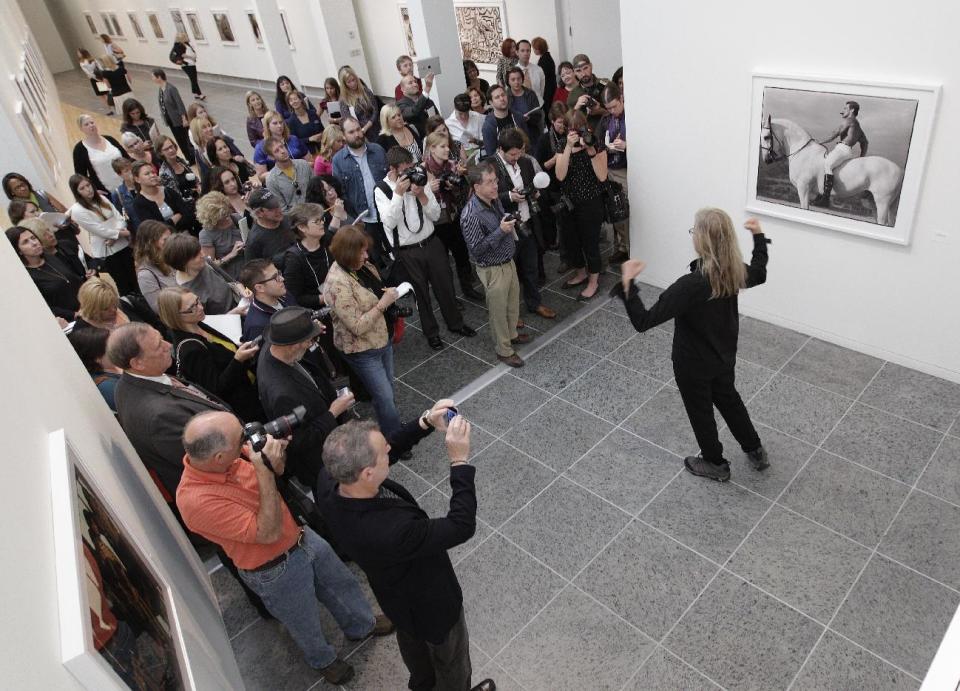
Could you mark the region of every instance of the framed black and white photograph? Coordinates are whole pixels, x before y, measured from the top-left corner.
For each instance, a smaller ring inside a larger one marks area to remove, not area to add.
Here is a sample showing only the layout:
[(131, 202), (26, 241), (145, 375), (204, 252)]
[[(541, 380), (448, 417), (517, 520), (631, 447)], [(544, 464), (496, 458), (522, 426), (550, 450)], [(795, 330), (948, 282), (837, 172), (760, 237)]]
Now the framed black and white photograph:
[(50, 435), (50, 451), (61, 649), (63, 663), (86, 689), (126, 688), (133, 689), (193, 689), (186, 651), (172, 592), (149, 557), (129, 532), (97, 487), (92, 474), (66, 438), (62, 429)]
[(98, 30), (93, 19), (92, 15), (89, 13), (84, 13), (84, 17), (90, 30), (93, 35), (98, 36), (100, 32)]
[(163, 30), (159, 20), (158, 13), (149, 11), (147, 13), (147, 18), (155, 37), (159, 41), (165, 41), (165, 38)]
[(193, 11), (189, 11), (185, 12), (187, 24), (189, 25), (192, 38), (198, 43), (206, 43), (207, 41), (201, 25), (198, 12)]
[(264, 47), (264, 43), (262, 33), (256, 13), (252, 11), (247, 11), (246, 14), (252, 34), (257, 45), (262, 48)]
[(147, 41), (137, 15), (135, 12), (128, 12), (127, 15), (134, 33), (138, 40), (143, 41)]
[(473, 60), (480, 69), (495, 69), (501, 54), (501, 45), (507, 34), (506, 16), (504, 3), (499, 0), (455, 0), (454, 5), (457, 27), (463, 58)]
[(288, 46), (289, 50), (295, 50), (295, 46), (293, 41), (292, 36), (288, 22), (285, 12), (282, 9), (280, 12), (280, 17), (282, 26)]
[(119, 37), (123, 37), (124, 35), (116, 14), (111, 12), (109, 15), (110, 20), (113, 31), (113, 36)]
[(415, 59), (417, 54), (414, 43), (411, 21), (408, 6), (403, 4), (399, 6), (401, 26), (403, 32), (407, 55)]
[(105, 33), (112, 36), (113, 34), (113, 29), (108, 12), (101, 12), (100, 17), (105, 29), (102, 33)]
[(170, 12), (171, 17), (174, 27), (174, 34), (183, 34), (187, 35), (187, 28), (183, 18), (182, 12), (178, 9), (171, 9)]
[(228, 45), (236, 45), (237, 41), (231, 25), (227, 10), (212, 11), (213, 18), (219, 35), (221, 43)]
[(754, 212), (903, 245), (909, 244), (913, 221), (920, 196), (924, 168), (933, 129), (940, 86), (909, 85), (786, 75), (754, 74), (753, 82), (748, 164), (747, 209)]

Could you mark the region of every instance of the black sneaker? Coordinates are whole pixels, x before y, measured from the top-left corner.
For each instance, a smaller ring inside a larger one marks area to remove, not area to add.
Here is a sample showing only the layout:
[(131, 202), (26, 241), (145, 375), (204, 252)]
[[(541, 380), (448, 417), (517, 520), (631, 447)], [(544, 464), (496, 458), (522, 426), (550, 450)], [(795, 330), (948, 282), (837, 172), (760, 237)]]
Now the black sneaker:
[(751, 464), (755, 470), (760, 471), (764, 470), (770, 465), (767, 452), (761, 445), (759, 448), (746, 454)]
[(320, 670), (322, 675), (327, 682), (336, 685), (343, 684), (351, 680), (354, 675), (354, 670), (352, 666), (340, 658), (336, 658), (331, 664)]
[(692, 456), (684, 458), (684, 465), (689, 472), (694, 475), (711, 479), (721, 482), (729, 481), (730, 475), (729, 463), (725, 461), (719, 464), (715, 464), (707, 461), (700, 456)]

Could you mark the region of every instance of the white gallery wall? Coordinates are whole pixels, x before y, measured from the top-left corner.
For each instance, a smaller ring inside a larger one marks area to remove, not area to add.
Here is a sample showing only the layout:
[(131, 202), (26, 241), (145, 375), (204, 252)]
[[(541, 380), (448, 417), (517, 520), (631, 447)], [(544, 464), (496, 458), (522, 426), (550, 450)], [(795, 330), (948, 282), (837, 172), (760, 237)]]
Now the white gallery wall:
[(835, 3), (813, 0), (799, 6), (747, 0), (740, 3), (662, 2), (652, 14), (648, 4), (621, 2), (628, 128), (630, 132), (631, 245), (633, 257), (648, 261), (646, 280), (665, 287), (683, 272), (693, 255), (687, 230), (698, 207), (710, 205), (727, 209), (737, 222), (744, 218), (747, 166), (757, 164), (758, 152), (748, 149), (752, 72), (795, 73), (901, 83), (939, 84), (943, 86), (910, 245), (903, 247), (778, 219), (760, 217), (773, 242), (767, 284), (742, 295), (741, 312), (960, 382), (960, 291), (956, 279), (960, 240), (956, 207), (960, 176), (955, 157), (960, 145), (960, 45), (956, 38), (960, 5), (932, 0), (881, 0), (858, 7), (850, 30), (843, 30), (843, 11)]

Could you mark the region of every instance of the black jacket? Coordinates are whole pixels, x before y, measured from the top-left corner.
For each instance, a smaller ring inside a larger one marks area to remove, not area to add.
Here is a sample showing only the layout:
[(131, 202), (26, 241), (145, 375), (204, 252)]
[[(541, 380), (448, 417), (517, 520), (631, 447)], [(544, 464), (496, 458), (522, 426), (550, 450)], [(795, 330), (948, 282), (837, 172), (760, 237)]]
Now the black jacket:
[(312, 309), (317, 309), (321, 307), (320, 296), (320, 286), (325, 282), (332, 260), (326, 248), (328, 239), (324, 238), (320, 249), (312, 252), (306, 250), (297, 243), (292, 245), (286, 250), (283, 265), (283, 274), (287, 290), (294, 298), (298, 305)]
[(181, 439), (184, 427), (191, 418), (198, 413), (219, 410), (230, 410), (228, 406), (211, 393), (205, 392), (211, 400), (203, 400), (181, 389), (131, 375), (125, 372), (117, 383), (115, 394), (118, 421), (145, 466), (158, 478), (171, 497), (175, 497), (177, 488), (182, 474), (184, 451)]
[[(180, 222), (176, 224), (176, 229), (196, 233), (195, 224), (196, 226), (195, 213), (193, 206), (185, 201), (181, 195), (167, 187), (163, 187), (165, 203), (176, 213), (181, 214)], [(134, 199), (133, 205), (140, 222), (150, 219), (166, 223), (156, 203), (138, 193)]]
[[(86, 176), (97, 189), (104, 192), (108, 195), (113, 191), (107, 189), (94, 170), (89, 157), (89, 152), (81, 140), (74, 147), (72, 156), (75, 174)], [(114, 138), (109, 135), (102, 135), (112, 146), (118, 149), (123, 157), (128, 159), (130, 158), (121, 144)]]
[[(504, 162), (498, 153), (486, 159), (492, 162), (497, 172), (498, 190), (498, 197), (506, 213), (516, 213), (519, 219), (518, 204), (510, 200), (510, 193), (515, 187)], [(524, 188), (533, 189), (533, 179), (535, 175), (535, 171), (532, 161), (525, 156), (521, 156), (517, 162)], [(542, 248), (543, 240), (539, 217), (531, 211), (529, 223), (529, 228), (537, 242)]]
[[(696, 376), (710, 376), (735, 368), (739, 326), (738, 297), (711, 299), (711, 288), (708, 280), (699, 270), (699, 259), (690, 264), (691, 272), (677, 280), (660, 295), (658, 301), (648, 310), (641, 300), (637, 286), (631, 283), (629, 294), (625, 299), (621, 283), (617, 283), (610, 292), (625, 300), (626, 310), (634, 327), (642, 332), (674, 318), (675, 326), (672, 352), (673, 364)], [(765, 283), (768, 257), (767, 240), (763, 234), (754, 235), (754, 245), (751, 262), (747, 267), (746, 288)]]
[(75, 314), (79, 308), (78, 292), (85, 279), (84, 273), (77, 273), (71, 264), (65, 261), (56, 254), (44, 253), (45, 264), (38, 268), (25, 268), (54, 315), (65, 319), (69, 322), (75, 320)]
[(316, 492), (317, 505), (336, 544), (362, 568), (383, 611), (399, 629), (419, 639), (439, 644), (458, 620), (462, 606), (462, 592), (446, 550), (468, 541), (475, 533), (477, 503), (474, 483), (475, 467), (467, 465), (451, 467), (450, 478), (452, 493), (449, 512), (446, 517), (430, 519), (405, 488), (387, 478), (382, 486), (401, 498), (350, 499), (340, 495), (335, 482), (325, 470), (321, 472)]
[(546, 51), (539, 57), (537, 65), (544, 71), (544, 92), (543, 96), (544, 112), (547, 113), (551, 106), (554, 93), (557, 87), (557, 71), (555, 61), (548, 51)]

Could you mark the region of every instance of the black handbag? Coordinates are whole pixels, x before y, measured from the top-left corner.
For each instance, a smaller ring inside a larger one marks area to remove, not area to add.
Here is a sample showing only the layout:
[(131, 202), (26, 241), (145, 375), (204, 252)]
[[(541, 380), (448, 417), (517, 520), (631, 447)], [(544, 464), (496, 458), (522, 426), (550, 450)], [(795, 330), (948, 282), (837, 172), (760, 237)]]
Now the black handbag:
[(622, 186), (618, 183), (609, 179), (604, 184), (604, 192), (603, 199), (604, 203), (606, 220), (611, 223), (616, 223), (624, 221), (628, 219), (630, 214), (629, 207), (629, 202)]

